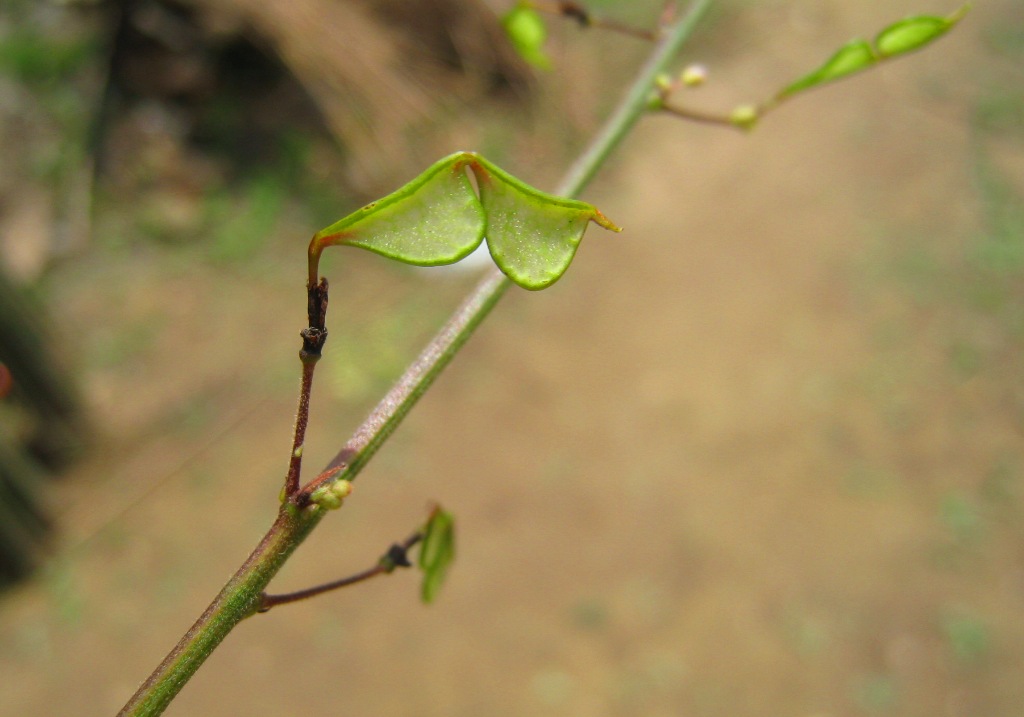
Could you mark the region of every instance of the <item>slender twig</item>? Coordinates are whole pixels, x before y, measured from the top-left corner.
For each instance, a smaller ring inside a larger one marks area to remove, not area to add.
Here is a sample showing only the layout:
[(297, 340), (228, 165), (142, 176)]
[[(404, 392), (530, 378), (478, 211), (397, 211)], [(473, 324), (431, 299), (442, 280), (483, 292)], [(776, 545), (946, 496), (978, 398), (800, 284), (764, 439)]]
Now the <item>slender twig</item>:
[(302, 373), (299, 398), (288, 469), (283, 490), (283, 499), (291, 498), (298, 494), (305, 434), (308, 425), (309, 407), (315, 368), (322, 354), (322, 349), (327, 339), (326, 316), (328, 305), (328, 283), (325, 278), (316, 283), (310, 282), (307, 286), (307, 312), (308, 326), (300, 333), (303, 343), (299, 355), (302, 366)]
[[(257, 611), (266, 586), (295, 549), (328, 512), (300, 506), (309, 496), (308, 485), (283, 504), (272, 527), (206, 610), (122, 709), (118, 717), (158, 716), (222, 640), (241, 621)], [(336, 477), (352, 480), (495, 305), (511, 282), (494, 268), (482, 280), (458, 310), (327, 468), (343, 467)], [(579, 193), (644, 113), (655, 81), (691, 33), (700, 15), (710, 4), (710, 0), (695, 0), (686, 16), (666, 31), (616, 110), (591, 145), (570, 170), (557, 192), (570, 197)]]
[(549, 14), (568, 18), (576, 21), (580, 27), (602, 29), (648, 41), (656, 41), (661, 35), (661, 28), (653, 30), (635, 27), (611, 18), (594, 14), (579, 2), (563, 1), (531, 0), (526, 5), (535, 10)]
[(350, 576), (302, 590), (281, 594), (263, 594), (258, 612), (264, 613), (277, 606), (303, 600), (345, 587), (359, 583), (379, 575), (391, 574), (398, 567), (411, 567), (407, 552), (424, 538), (424, 533), (417, 531), (402, 542), (393, 544), (374, 566)]
[(308, 425), (309, 407), (314, 372), (316, 365), (316, 360), (303, 360), (299, 400), (294, 429), (292, 448), (289, 461), (289, 465), (285, 480), (283, 497), (288, 498), (295, 495), (299, 489), (299, 485), (305, 433)]
[(674, 116), (698, 123), (729, 127), (735, 129), (741, 129), (726, 115), (720, 115), (684, 107), (663, 101), (658, 109)]

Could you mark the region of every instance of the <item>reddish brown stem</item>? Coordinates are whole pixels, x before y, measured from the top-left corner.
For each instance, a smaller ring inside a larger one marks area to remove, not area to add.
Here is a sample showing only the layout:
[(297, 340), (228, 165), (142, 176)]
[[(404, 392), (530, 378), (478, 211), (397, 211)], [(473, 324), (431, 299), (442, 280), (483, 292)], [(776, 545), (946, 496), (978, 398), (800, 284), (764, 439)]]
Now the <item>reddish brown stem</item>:
[(302, 366), (302, 375), (299, 399), (288, 471), (285, 479), (284, 494), (286, 498), (290, 498), (298, 493), (301, 469), (304, 440), (308, 423), (310, 399), (314, 372), (318, 357), (312, 358), (303, 357)]
[(423, 534), (418, 531), (402, 542), (393, 544), (378, 561), (376, 565), (359, 573), (334, 581), (295, 592), (273, 595), (263, 594), (257, 612), (264, 613), (277, 606), (303, 600), (368, 580), (379, 575), (389, 574), (399, 567), (411, 567), (407, 554), (411, 548), (423, 539)]
[(302, 374), (299, 399), (288, 470), (286, 475), (284, 487), (284, 499), (292, 499), (299, 491), (302, 458), (305, 435), (308, 423), (310, 399), (315, 368), (327, 338), (326, 319), (328, 304), (328, 282), (323, 278), (317, 283), (307, 284), (307, 310), (308, 326), (300, 333), (303, 343), (299, 356), (302, 363)]

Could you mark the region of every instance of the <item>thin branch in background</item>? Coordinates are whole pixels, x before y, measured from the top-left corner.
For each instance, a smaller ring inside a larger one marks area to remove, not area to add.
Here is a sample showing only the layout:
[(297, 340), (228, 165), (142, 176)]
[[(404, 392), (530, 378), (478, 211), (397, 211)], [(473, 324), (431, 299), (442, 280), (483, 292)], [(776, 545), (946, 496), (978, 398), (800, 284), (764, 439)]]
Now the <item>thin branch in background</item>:
[[(707, 81), (707, 69), (702, 65), (694, 64), (688, 66), (675, 78), (665, 74), (658, 77), (655, 84), (655, 95), (652, 99), (650, 110), (664, 112), (678, 118), (699, 123), (736, 129), (747, 129), (737, 123), (733, 115), (697, 110), (671, 102), (680, 91), (690, 90), (700, 87)], [(762, 108), (754, 106), (753, 110), (757, 116), (761, 116)]]
[(658, 29), (652, 30), (632, 26), (612, 18), (596, 15), (588, 10), (580, 3), (568, 1), (563, 2), (539, 0), (531, 0), (525, 4), (536, 11), (567, 18), (575, 21), (583, 28), (597, 28), (648, 41), (655, 41), (660, 38), (662, 34), (661, 27), (669, 24), (674, 13), (674, 2), (667, 5)]
[(723, 126), (735, 129), (740, 129), (728, 115), (722, 115), (704, 112), (668, 103), (663, 101), (659, 109), (676, 117), (699, 123), (719, 126)]
[(658, 79), (650, 108), (667, 112), (683, 119), (711, 124), (731, 126), (744, 131), (752, 130), (766, 115), (789, 100), (810, 90), (841, 81), (889, 61), (920, 50), (946, 34), (960, 22), (971, 8), (972, 3), (968, 2), (947, 16), (911, 16), (890, 24), (877, 33), (872, 41), (856, 38), (839, 47), (824, 63), (778, 90), (763, 102), (739, 104), (726, 115), (706, 113), (682, 107), (670, 101), (676, 90), (702, 84), (705, 78), (704, 72), (692, 73), (686, 71), (676, 80), (663, 76)]
[(408, 551), (424, 538), (423, 532), (417, 531), (402, 542), (393, 544), (374, 566), (356, 574), (334, 581), (295, 592), (272, 595), (263, 593), (257, 613), (264, 613), (277, 606), (303, 600), (365, 581), (376, 576), (390, 574), (397, 568), (407, 568), (413, 566), (408, 557)]

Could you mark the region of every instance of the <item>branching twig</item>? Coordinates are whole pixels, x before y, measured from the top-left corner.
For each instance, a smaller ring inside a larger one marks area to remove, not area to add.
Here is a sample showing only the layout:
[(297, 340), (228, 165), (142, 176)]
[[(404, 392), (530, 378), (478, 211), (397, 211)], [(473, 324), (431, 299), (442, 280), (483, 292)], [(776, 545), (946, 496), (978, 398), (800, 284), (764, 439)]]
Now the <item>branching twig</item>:
[(289, 593), (272, 595), (264, 593), (257, 613), (264, 613), (277, 606), (307, 599), (328, 592), (362, 582), (379, 575), (391, 574), (398, 567), (404, 568), (413, 566), (408, 557), (408, 551), (423, 539), (423, 532), (417, 531), (401, 543), (392, 544), (386, 553), (380, 557), (376, 565), (359, 573), (334, 581), (302, 590)]
[[(300, 507), (301, 500), (320, 478), (304, 489), (298, 490), (283, 503), (274, 524), (221, 592), (121, 710), (119, 717), (158, 716), (229, 632), (242, 620), (260, 610), (266, 587), (297, 547), (319, 523), (327, 511)], [(489, 272), (454, 315), (329, 465), (324, 482), (333, 479), (352, 480), (423, 394), (497, 302), (511, 282), (495, 268)], [(646, 111), (655, 80), (687, 40), (710, 0), (694, 0), (689, 13), (665, 32), (618, 107), (586, 151), (572, 167), (556, 193), (569, 197), (577, 196)], [(315, 295), (314, 279), (310, 283), (310, 307)], [(326, 310), (326, 283), (322, 308)]]

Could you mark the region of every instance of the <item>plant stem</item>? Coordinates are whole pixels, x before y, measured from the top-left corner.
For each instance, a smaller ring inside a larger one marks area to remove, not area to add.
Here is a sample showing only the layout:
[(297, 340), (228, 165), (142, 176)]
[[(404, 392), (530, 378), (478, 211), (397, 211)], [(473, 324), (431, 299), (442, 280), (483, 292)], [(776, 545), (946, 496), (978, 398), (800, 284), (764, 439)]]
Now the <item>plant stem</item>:
[(308, 424), (309, 408), (314, 372), (328, 334), (325, 324), (328, 305), (328, 281), (322, 278), (319, 282), (308, 282), (307, 287), (307, 312), (308, 326), (300, 334), (303, 344), (299, 354), (302, 367), (299, 401), (294, 429), (292, 448), (283, 490), (282, 500), (293, 498), (299, 490), (302, 459), (306, 429)]
[(547, 2), (543, 0), (533, 0), (526, 5), (537, 11), (568, 18), (574, 20), (583, 28), (600, 28), (644, 40), (652, 41), (658, 38), (657, 30), (651, 30), (633, 27), (610, 18), (596, 16), (579, 3), (563, 1), (555, 2)]
[(238, 623), (256, 612), (261, 604), (264, 589), (283, 564), (324, 515), (326, 511), (297, 511), (291, 504), (284, 504), (270, 529), (235, 574), (222, 589), (214, 600), (119, 713), (118, 717), (135, 717), (159, 715), (217, 646)]
[[(725, 127), (733, 129), (743, 129), (735, 124), (728, 115), (723, 115), (700, 111), (665, 102), (660, 109), (669, 114), (691, 121), (704, 124), (708, 124)], [(759, 111), (758, 116), (759, 118), (763, 117), (764, 111)]]
[[(326, 511), (303, 508), (316, 483), (334, 479), (353, 480), (502, 296), (511, 282), (496, 269), (492, 269), (480, 283), (328, 466), (328, 471), (286, 501), (272, 527), (211, 604), (120, 712), (119, 717), (150, 717), (160, 714), (216, 647), (238, 623), (258, 610), (263, 592), (282, 565), (319, 522)], [(556, 192), (567, 197), (577, 196), (645, 112), (657, 73), (662, 72), (691, 33), (700, 15), (710, 4), (710, 0), (695, 0), (686, 16), (668, 28), (616, 110), (591, 145), (570, 170)], [(331, 468), (342, 468), (338, 473), (329, 472)]]
[(309, 358), (302, 356), (302, 374), (299, 401), (296, 417), (288, 471), (285, 480), (283, 498), (289, 498), (298, 493), (305, 436), (308, 423), (310, 399), (314, 372), (319, 356)]
[(373, 567), (344, 578), (298, 591), (282, 594), (263, 594), (257, 612), (264, 613), (275, 607), (303, 600), (358, 583), (380, 575), (390, 574), (398, 567), (412, 567), (406, 553), (424, 538), (423, 533), (418, 531), (404, 541), (392, 545)]

